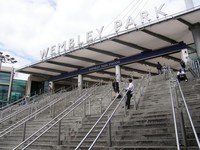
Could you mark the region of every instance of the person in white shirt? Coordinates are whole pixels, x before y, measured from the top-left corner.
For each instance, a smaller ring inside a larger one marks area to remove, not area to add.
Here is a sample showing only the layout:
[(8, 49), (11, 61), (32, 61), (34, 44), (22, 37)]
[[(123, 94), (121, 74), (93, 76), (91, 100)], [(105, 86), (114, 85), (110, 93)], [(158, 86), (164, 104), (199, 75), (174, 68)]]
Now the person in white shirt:
[(127, 109), (130, 109), (130, 100), (133, 94), (134, 90), (134, 86), (132, 82), (132, 79), (129, 79), (129, 84), (127, 88), (126, 87), (127, 93), (127, 98), (126, 103)]
[(177, 78), (179, 82), (182, 81), (186, 81), (187, 83), (188, 79), (185, 73), (181, 68), (177, 73)]

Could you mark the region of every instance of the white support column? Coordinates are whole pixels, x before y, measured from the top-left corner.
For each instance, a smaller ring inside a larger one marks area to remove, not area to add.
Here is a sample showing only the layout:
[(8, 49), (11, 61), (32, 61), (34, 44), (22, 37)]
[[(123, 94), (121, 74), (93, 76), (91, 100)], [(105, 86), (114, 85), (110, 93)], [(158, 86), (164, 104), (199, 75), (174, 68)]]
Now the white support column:
[(27, 95), (31, 96), (31, 88), (32, 80), (32, 76), (31, 74), (28, 78), (26, 85), (26, 91), (25, 95), (26, 95), (29, 96)]
[(197, 24), (192, 25), (190, 28), (192, 32), (193, 37), (196, 48), (197, 55), (200, 59), (200, 23), (195, 23)]
[(82, 89), (83, 87), (83, 79), (82, 75), (78, 75), (78, 89)]
[(121, 69), (119, 65), (116, 65), (115, 68), (116, 72), (115, 70), (116, 81), (120, 84), (119, 85), (120, 88), (121, 76)]
[(188, 50), (186, 49), (182, 49), (181, 52), (181, 58), (187, 65), (188, 58), (189, 58), (188, 54)]
[(186, 9), (190, 9), (194, 7), (194, 5), (193, 0), (185, 0), (185, 3)]

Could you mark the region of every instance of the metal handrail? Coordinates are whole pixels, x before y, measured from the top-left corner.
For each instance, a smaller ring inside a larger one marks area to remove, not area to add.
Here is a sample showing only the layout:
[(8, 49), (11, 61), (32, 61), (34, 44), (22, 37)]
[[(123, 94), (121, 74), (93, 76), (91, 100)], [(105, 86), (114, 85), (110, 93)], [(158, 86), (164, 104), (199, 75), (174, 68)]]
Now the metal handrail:
[(169, 80), (170, 88), (170, 92), (171, 100), (172, 108), (173, 118), (175, 130), (176, 139), (177, 149), (180, 150), (180, 146), (179, 141), (178, 132), (176, 118), (175, 109), (174, 104), (174, 100), (172, 94), (171, 82), (173, 81)]
[(10, 114), (6, 116), (1, 119), (0, 120), (0, 124), (13, 117), (17, 115), (18, 114), (19, 114), (24, 111), (30, 108), (30, 105), (25, 105), (25, 106), (21, 108), (21, 109)]
[[(80, 147), (88, 136), (99, 122), (101, 120), (108, 110), (116, 100), (117, 98), (116, 96), (115, 98), (109, 105), (103, 113), (96, 122), (91, 128), (85, 136), (78, 145), (75, 149), (76, 150)], [(124, 97), (127, 95), (125, 94), (129, 91), (126, 91), (123, 95), (123, 96), (118, 104), (114, 110), (111, 116), (108, 120), (111, 121), (109, 119), (112, 119), (111, 118), (115, 112), (121, 103), (124, 99)], [(102, 133), (105, 128), (106, 127), (107, 123), (103, 126), (105, 126), (100, 132), (100, 135)], [(120, 92), (120, 94), (121, 94), (124, 89), (123, 88)], [(96, 140), (93, 141), (96, 142)]]
[[(113, 111), (107, 121), (104, 125), (100, 132), (99, 133), (96, 137), (95, 139), (91, 145), (89, 149), (90, 150), (98, 139), (101, 134), (104, 130), (110, 121), (117, 110), (121, 104), (125, 97), (128, 91), (127, 90), (124, 94), (123, 92), (123, 96)], [(79, 150), (77, 149), (81, 146), (88, 136), (96, 126), (99, 122), (109, 109), (116, 100), (117, 99), (117, 95), (113, 101), (112, 101), (104, 112), (99, 118), (96, 122), (91, 128), (81, 141), (75, 149), (75, 150)], [(118, 93), (121, 94), (124, 89), (123, 89)], [(139, 82), (143, 82), (142, 78), (141, 80), (136, 84), (140, 83)], [(126, 115), (126, 108), (124, 105), (125, 113)], [(140, 84), (140, 88), (137, 90), (140, 90), (142, 83)], [(150, 76), (147, 76), (148, 79), (150, 79)]]
[[(21, 107), (23, 108), (17, 110), (14, 112), (6, 116), (0, 120), (0, 124), (1, 123), (19, 114), (26, 110), (30, 109), (32, 107), (32, 103), (35, 105), (35, 101), (31, 101), (33, 102), (28, 104), (31, 104), (29, 105), (25, 105), (25, 107)], [(39, 102), (43, 102), (44, 100), (44, 102), (51, 101), (47, 99), (49, 98), (46, 99), (48, 100), (44, 99)], [(53, 99), (55, 98), (54, 96)]]
[(178, 134), (177, 131), (178, 133), (177, 127), (176, 116), (174, 110), (175, 106), (174, 105), (171, 86), (171, 82), (175, 83), (174, 84), (174, 89), (176, 84), (178, 85), (178, 88), (180, 91), (183, 102), (187, 113), (187, 115), (189, 119), (190, 124), (192, 128), (192, 130), (195, 136), (195, 139), (197, 143), (199, 150), (200, 148), (200, 144), (199, 139), (194, 126), (189, 110), (184, 96), (181, 88), (180, 84), (177, 79), (173, 80), (170, 80), (170, 91), (172, 104), (173, 116), (175, 128), (176, 137), (177, 147), (178, 150), (180, 149), (179, 142)]
[[(10, 103), (7, 105), (0, 108), (2, 110), (1, 113), (5, 111), (6, 111), (7, 107), (8, 109), (12, 109), (10, 108), (13, 107), (18, 104), (24, 100), (24, 97), (20, 99), (11, 103)], [(31, 99), (37, 96), (38, 95), (34, 95), (29, 98), (30, 99)]]
[[(22, 150), (26, 149), (28, 147), (33, 143), (44, 134), (55, 125), (59, 122), (65, 117), (69, 114), (81, 104), (87, 100), (87, 98), (88, 98), (92, 95), (91, 93), (95, 91), (97, 89), (92, 89), (94, 90), (90, 90), (89, 93), (91, 94), (87, 95), (88, 93), (88, 92), (86, 93), (80, 98), (69, 107), (62, 112), (56, 117), (49, 122), (41, 128), (36, 132), (34, 133), (25, 140), (15, 147), (13, 150), (15, 150), (24, 144), (35, 135), (41, 131), (52, 122), (53, 122), (54, 120), (55, 122), (51, 125), (46, 129), (39, 135), (30, 142), (31, 143), (26, 144), (26, 146), (22, 148)], [(71, 108), (72, 107), (72, 109), (67, 113), (60, 118), (58, 120), (58, 117), (59, 117), (65, 112), (69, 109)], [(81, 101), (81, 99), (85, 96), (87, 97), (85, 98)], [(76, 103), (78, 102), (78, 104), (76, 105), (74, 104)], [(74, 108), (73, 105), (74, 105), (75, 105)], [(55, 120), (56, 120), (57, 120), (56, 122)]]
[(177, 82), (181, 95), (181, 96), (185, 106), (187, 114), (189, 118), (190, 123), (192, 127), (193, 132), (195, 136), (196, 141), (198, 145), (199, 150), (200, 148), (200, 144), (198, 136), (194, 127), (194, 126), (189, 110), (184, 96), (179, 82), (178, 81), (178, 80), (175, 81)]
[[(2, 101), (0, 101), (8, 104), (0, 108), (2, 110), (7, 108), (8, 107), (12, 106), (12, 105), (20, 103), (24, 98), (24, 96), (26, 96), (25, 94), (23, 97), (13, 102), (9, 103), (8, 102), (10, 98), (7, 98)], [(37, 90), (35, 91), (30, 94), (31, 96), (32, 94), (33, 93), (34, 95), (30, 97), (30, 98), (40, 95), (47, 93), (48, 92), (42, 92), (44, 93), (38, 92), (38, 93), (37, 95), (37, 91), (42, 91), (42, 89)], [(4, 102), (4, 100), (5, 100), (5, 101)], [(5, 107), (5, 108), (4, 109), (4, 107)]]
[(195, 76), (200, 77), (200, 60), (191, 60), (187, 62), (187, 65), (188, 69), (192, 69), (193, 72), (191, 72), (195, 74)]
[[(88, 150), (92, 149), (92, 148), (100, 136), (101, 134), (104, 130), (110, 121), (114, 114), (117, 110), (120, 105), (124, 99), (127, 92), (128, 92), (127, 90), (124, 94), (124, 95), (114, 110), (108, 119), (99, 133), (96, 137), (92, 144), (90, 146)], [(74, 149), (77, 150), (77, 149), (78, 148)]]
[(100, 104), (100, 113), (102, 113), (102, 101), (112, 90), (112, 88), (110, 88), (104, 95), (99, 98)]
[[(38, 107), (36, 105), (40, 105), (41, 107), (41, 104), (39, 104), (44, 101), (46, 103), (50, 101), (51, 103), (52, 101), (52, 99), (57, 99), (55, 98), (60, 97), (59, 94), (63, 92), (61, 90), (60, 92), (53, 95), (55, 97), (51, 97), (49, 100), (49, 97), (45, 97), (45, 99), (39, 101), (41, 102), (36, 104), (35, 104), (35, 100), (30, 101), (29, 104), (31, 105), (25, 105), (27, 106), (20, 108), (22, 109), (19, 109), (12, 113), (8, 115), (1, 119), (0, 118), (0, 123), (1, 123), (19, 114), (24, 111), (28, 110), (32, 108), (32, 104), (30, 102), (31, 102), (36, 106), (34, 107)], [(69, 96), (74, 93), (70, 93), (67, 95), (65, 96)], [(4, 111), (7, 111), (5, 110), (4, 109), (2, 113), (1, 111), (1, 116), (3, 112), (4, 114)], [(55, 100), (55, 104), (56, 103), (60, 101)], [(75, 92), (77, 91), (73, 91), (71, 92)], [(12, 107), (10, 108), (11, 110), (12, 108)], [(29, 100), (31, 99), (30, 97)], [(14, 107), (15, 105), (12, 106)], [(62, 100), (61, 98), (60, 100)], [(20, 105), (19, 107), (21, 107)], [(29, 115), (31, 115), (30, 113)]]
[(12, 131), (18, 127), (31, 119), (39, 114), (45, 110), (49, 108), (53, 105), (63, 99), (61, 97), (60, 99), (53, 101), (46, 105), (42, 107), (36, 111), (29, 115), (24, 118), (15, 124), (14, 124), (11, 126), (0, 132), (0, 137), (2, 137), (8, 133)]
[[(21, 149), (23, 150), (27, 148), (29, 146), (44, 134), (56, 124), (60, 121), (70, 113), (77, 107), (86, 99), (90, 96), (91, 95), (89, 95), (81, 101), (81, 99), (85, 96), (87, 95), (85, 95), (83, 96), (77, 100), (77, 101), (70, 106), (62, 112), (56, 117), (42, 127), (37, 131), (30, 136), (25, 140), (15, 147), (13, 150), (15, 150), (24, 144), (30, 139), (45, 128), (46, 127), (54, 121), (55, 121), (52, 125), (51, 125), (46, 129), (38, 136), (35, 138), (34, 139), (34, 140), (29, 143), (23, 148)], [(76, 102), (77, 102), (80, 101), (79, 103), (68, 112), (63, 116), (60, 118), (59, 118), (61, 114), (67, 111), (74, 105), (75, 105)], [(58, 120), (56, 121), (54, 120)]]

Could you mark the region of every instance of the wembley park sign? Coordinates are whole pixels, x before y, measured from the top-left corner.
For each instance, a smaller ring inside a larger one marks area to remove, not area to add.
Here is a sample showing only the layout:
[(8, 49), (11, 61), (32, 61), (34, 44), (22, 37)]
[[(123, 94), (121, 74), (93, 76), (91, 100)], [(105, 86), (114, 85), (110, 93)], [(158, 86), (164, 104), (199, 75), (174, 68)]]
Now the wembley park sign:
[[(93, 31), (88, 31), (85, 36), (86, 37), (85, 41), (82, 41), (80, 35), (77, 36), (77, 38), (71, 38), (67, 41), (64, 41), (61, 43), (56, 44), (47, 48), (40, 52), (41, 54), (41, 59), (43, 60), (61, 55), (75, 50), (79, 49), (83, 47), (91, 44), (98, 41), (101, 41), (103, 37), (102, 38), (102, 34), (104, 30), (104, 26), (103, 26)], [(143, 24), (146, 22), (149, 22), (153, 19), (151, 18), (150, 17), (150, 13), (147, 11), (141, 11), (140, 13), (139, 11), (139, 16), (140, 24), (136, 24), (136, 21), (130, 16), (128, 17), (124, 23), (120, 20), (115, 21), (114, 24), (114, 29), (116, 34), (118, 34), (120, 31), (125, 30), (131, 29)], [(162, 9), (165, 4), (162, 4), (158, 7), (154, 7), (154, 13), (155, 18), (159, 19), (160, 16), (167, 16), (167, 12), (166, 14)], [(124, 30), (123, 28), (124, 26)]]

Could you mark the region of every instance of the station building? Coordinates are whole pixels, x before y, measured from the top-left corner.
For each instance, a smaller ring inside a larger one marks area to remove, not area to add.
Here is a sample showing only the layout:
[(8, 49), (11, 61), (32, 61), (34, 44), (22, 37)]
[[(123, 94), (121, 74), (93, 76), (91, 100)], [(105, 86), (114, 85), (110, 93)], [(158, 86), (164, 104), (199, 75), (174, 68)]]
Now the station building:
[(26, 89), (26, 80), (23, 80), (15, 79), (14, 76), (15, 73), (14, 68), (10, 67), (1, 67), (0, 74), (0, 106), (3, 106), (7, 104), (17, 100), (23, 97), (24, 97)]
[(30, 74), (30, 76), (27, 82), (27, 93), (30, 94), (37, 90), (44, 91), (48, 88), (50, 82), (55, 91), (61, 88), (69, 88), (76, 87), (83, 88), (97, 82), (107, 83), (115, 78), (119, 81), (129, 78), (137, 79), (146, 74), (150, 73), (155, 76), (158, 73), (156, 68), (157, 62), (169, 66), (172, 70), (176, 71), (180, 69), (180, 61), (183, 60), (187, 63), (189, 61), (199, 59), (200, 55), (200, 6), (194, 6), (192, 1), (187, 1), (185, 10), (169, 16), (163, 9), (164, 3), (155, 8), (155, 13), (156, 19), (152, 19), (148, 17), (148, 12), (145, 11), (140, 13), (141, 24), (136, 24), (131, 16), (127, 18), (125, 25), (120, 21), (116, 21), (114, 28), (116, 33), (102, 37), (103, 27), (100, 27), (96, 32), (96, 37), (93, 30), (86, 33), (86, 43), (82, 42), (80, 36), (62, 42), (51, 46), (41, 52), (41, 61), (17, 70), (19, 72)]

